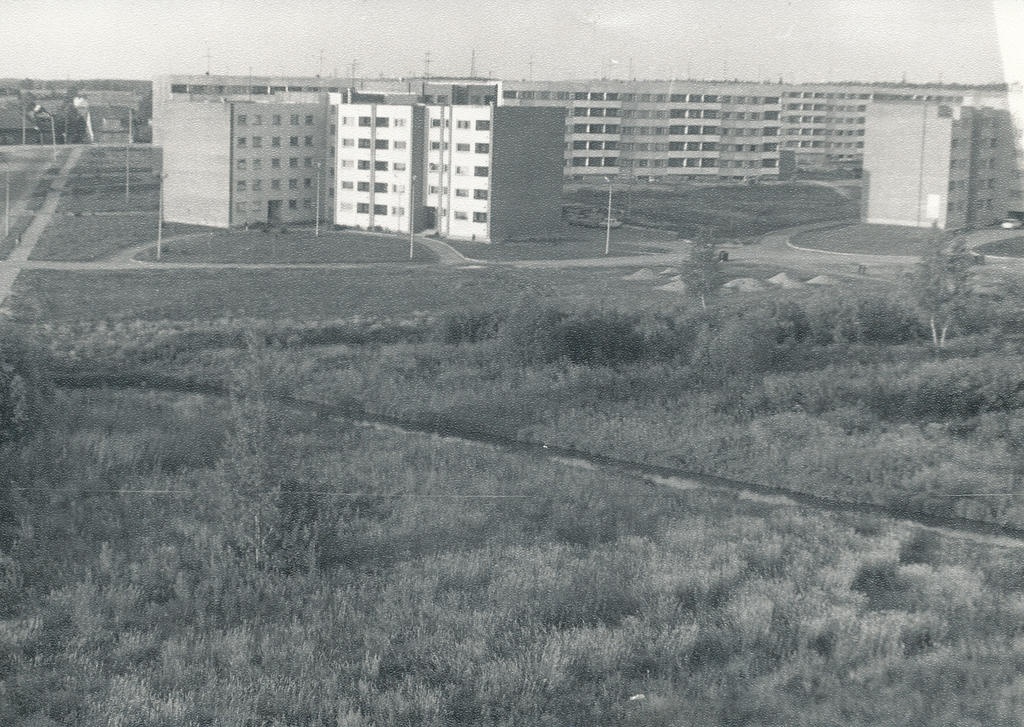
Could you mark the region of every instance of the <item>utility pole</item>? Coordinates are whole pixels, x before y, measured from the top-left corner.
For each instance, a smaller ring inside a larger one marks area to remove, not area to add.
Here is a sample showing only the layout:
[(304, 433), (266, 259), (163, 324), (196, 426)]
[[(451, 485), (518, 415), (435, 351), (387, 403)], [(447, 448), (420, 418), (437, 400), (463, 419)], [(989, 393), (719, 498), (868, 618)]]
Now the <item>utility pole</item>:
[(409, 259), (412, 260), (414, 255), (415, 210), (416, 188), (417, 175), (413, 174), (411, 178), (412, 182), (410, 186), (410, 210), (409, 214), (410, 222), (409, 249)]
[(130, 199), (130, 168), (129, 159), (130, 141), (126, 143), (125, 154), (125, 199), (127, 205)]
[(606, 238), (604, 255), (608, 256), (610, 249), (610, 237), (611, 225), (612, 203), (612, 182), (610, 177), (605, 177), (605, 179), (608, 183), (608, 198), (606, 224)]
[(161, 260), (162, 233), (163, 219), (164, 193), (164, 180), (167, 174), (161, 173), (159, 179), (158, 215), (158, 229), (156, 255), (157, 262)]
[(316, 165), (316, 200), (315, 237), (319, 237), (320, 207), (320, 181), (322, 162), (317, 160)]
[(9, 235), (10, 198), (10, 171), (6, 169), (5, 180), (5, 204), (4, 227), (4, 239)]

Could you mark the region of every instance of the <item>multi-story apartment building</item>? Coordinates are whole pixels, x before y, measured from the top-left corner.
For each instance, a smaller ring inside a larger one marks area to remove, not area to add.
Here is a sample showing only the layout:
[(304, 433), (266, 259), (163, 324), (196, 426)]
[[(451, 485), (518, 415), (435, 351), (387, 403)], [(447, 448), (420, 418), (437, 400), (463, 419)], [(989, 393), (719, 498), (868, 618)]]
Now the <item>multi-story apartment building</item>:
[(320, 93), (305, 86), (300, 90), (249, 94), (215, 97), (189, 89), (190, 99), (164, 97), (157, 119), (164, 150), (164, 207), (166, 220), (226, 227), (261, 223), (330, 222), (353, 227), (391, 231), (436, 230), (441, 236), (481, 241), (493, 241), (536, 236), (557, 227), (560, 219), (562, 112), (557, 109), (521, 109), (480, 103), (497, 99), (495, 86), (433, 83), (410, 94), (406, 88), (371, 94), (353, 91)]
[(1003, 216), (1008, 208), (1015, 169), (1012, 143), (1013, 129), (1008, 111), (937, 103), (917, 103), (902, 101), (876, 103), (868, 110), (862, 199), (863, 217), (866, 222), (946, 229), (955, 229), (988, 224)]
[[(349, 103), (424, 103), (431, 106), (559, 109), (563, 116), (561, 158), (563, 176), (569, 181), (668, 182), (694, 180), (777, 180), (799, 171), (859, 174), (863, 164), (870, 109), (877, 104), (897, 101), (1007, 109), (1007, 89), (903, 84), (796, 84), (685, 80), (649, 81), (523, 81), (391, 79), (347, 79), (181, 76), (160, 78), (154, 84), (154, 139), (159, 143), (169, 115), (181, 104), (256, 102), (312, 102), (329, 91)], [(423, 211), (426, 216), (433, 207), (437, 226), (448, 225), (447, 217), (436, 210), (455, 210), (454, 204), (431, 203)], [(1008, 208), (1024, 210), (1024, 191), (1019, 180), (1011, 176), (1009, 184), (1017, 186)], [(435, 182), (424, 182), (424, 194), (436, 201), (439, 189), (468, 189)], [(466, 220), (450, 220), (451, 231), (473, 228)], [(1016, 156), (1017, 167), (1024, 165), (1024, 142)], [(428, 167), (422, 179), (441, 173)]]

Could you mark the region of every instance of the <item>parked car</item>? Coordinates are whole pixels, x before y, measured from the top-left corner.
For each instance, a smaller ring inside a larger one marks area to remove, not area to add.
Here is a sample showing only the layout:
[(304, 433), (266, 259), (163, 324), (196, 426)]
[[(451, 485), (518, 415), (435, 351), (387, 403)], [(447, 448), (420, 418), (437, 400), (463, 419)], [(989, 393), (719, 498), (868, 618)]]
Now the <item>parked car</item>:
[(1024, 227), (1024, 220), (1012, 217), (1007, 217), (1002, 220), (1000, 224), (1001, 228), (1006, 229), (1019, 229)]

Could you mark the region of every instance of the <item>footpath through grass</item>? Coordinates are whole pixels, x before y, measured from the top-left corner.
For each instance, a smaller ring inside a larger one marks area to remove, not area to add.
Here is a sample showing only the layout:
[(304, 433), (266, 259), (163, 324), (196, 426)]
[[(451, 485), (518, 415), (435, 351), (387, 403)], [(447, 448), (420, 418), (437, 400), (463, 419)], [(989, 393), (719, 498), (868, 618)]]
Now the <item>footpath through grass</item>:
[[(414, 256), (410, 262), (408, 238), (404, 236), (338, 231), (323, 227), (317, 237), (314, 226), (288, 227), (286, 232), (278, 230), (219, 230), (168, 241), (162, 248), (162, 259), (169, 262), (252, 263), (354, 263), (422, 263), (437, 262), (436, 254), (420, 242), (414, 242)], [(137, 257), (141, 260), (155, 260), (155, 248), (150, 248)]]
[[(449, 240), (444, 241), (468, 257), (488, 261), (583, 259), (604, 257), (605, 230), (566, 226), (561, 237), (549, 240), (507, 242), (492, 244), (475, 243)], [(640, 254), (670, 252), (679, 238), (675, 233), (637, 228), (618, 228), (611, 231), (610, 257), (632, 256)]]

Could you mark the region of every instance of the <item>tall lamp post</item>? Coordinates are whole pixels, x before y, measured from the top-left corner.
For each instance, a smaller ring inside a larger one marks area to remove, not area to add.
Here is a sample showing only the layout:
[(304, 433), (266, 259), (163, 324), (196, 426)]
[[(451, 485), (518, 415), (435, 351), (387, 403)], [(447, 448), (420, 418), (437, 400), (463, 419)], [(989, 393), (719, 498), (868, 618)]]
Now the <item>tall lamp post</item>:
[(319, 237), (320, 207), (320, 179), (322, 163), (321, 161), (316, 161), (316, 193), (315, 216), (315, 237)]
[(157, 261), (161, 260), (162, 244), (163, 211), (164, 205), (164, 179), (168, 176), (162, 172), (159, 176), (158, 213), (158, 228), (156, 254)]
[(414, 242), (415, 220), (415, 208), (417, 175), (413, 174), (411, 177), (412, 182), (410, 186), (410, 207), (409, 216), (410, 224), (409, 247), (409, 259), (412, 260), (414, 255)]
[(608, 198), (606, 220), (606, 237), (604, 254), (609, 256), (610, 246), (611, 218), (612, 212), (612, 183), (610, 177), (605, 177), (605, 179), (608, 183)]

